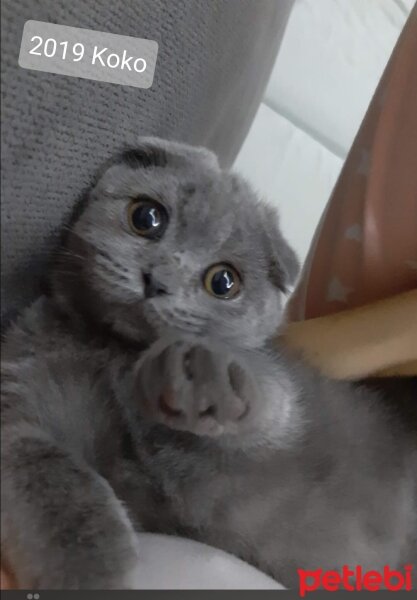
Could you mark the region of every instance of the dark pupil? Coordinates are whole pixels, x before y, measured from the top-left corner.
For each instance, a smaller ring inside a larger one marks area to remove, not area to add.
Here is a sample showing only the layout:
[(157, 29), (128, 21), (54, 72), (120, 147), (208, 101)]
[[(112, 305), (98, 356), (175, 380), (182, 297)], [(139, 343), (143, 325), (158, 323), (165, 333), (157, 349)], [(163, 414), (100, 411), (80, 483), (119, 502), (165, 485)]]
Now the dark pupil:
[(215, 273), (213, 277), (212, 276), (211, 286), (213, 293), (218, 296), (225, 296), (230, 292), (234, 285), (234, 278), (232, 272), (225, 269), (222, 269)]
[(149, 231), (154, 230), (160, 227), (162, 221), (160, 212), (156, 206), (149, 204), (143, 204), (138, 206), (133, 213), (132, 218), (133, 224), (135, 228), (141, 231)]

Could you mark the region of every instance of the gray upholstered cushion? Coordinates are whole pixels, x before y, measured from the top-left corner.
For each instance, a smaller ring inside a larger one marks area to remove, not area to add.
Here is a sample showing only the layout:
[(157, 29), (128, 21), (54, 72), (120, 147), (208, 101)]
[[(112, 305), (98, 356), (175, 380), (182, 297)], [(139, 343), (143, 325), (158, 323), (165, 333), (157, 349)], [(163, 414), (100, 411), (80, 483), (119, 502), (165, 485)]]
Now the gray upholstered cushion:
[[(125, 142), (133, 142), (137, 135), (155, 135), (205, 145), (216, 151), (226, 166), (232, 162), (247, 132), (265, 87), (293, 0), (88, 0), (2, 0), (2, 81), (3, 103), (2, 172), (2, 310), (22, 306), (38, 292), (38, 281), (57, 231), (82, 190), (88, 185), (98, 165)], [(39, 20), (156, 40), (159, 44), (159, 54), (153, 86), (146, 90), (21, 69), (17, 63), (23, 26), (28, 19)]]

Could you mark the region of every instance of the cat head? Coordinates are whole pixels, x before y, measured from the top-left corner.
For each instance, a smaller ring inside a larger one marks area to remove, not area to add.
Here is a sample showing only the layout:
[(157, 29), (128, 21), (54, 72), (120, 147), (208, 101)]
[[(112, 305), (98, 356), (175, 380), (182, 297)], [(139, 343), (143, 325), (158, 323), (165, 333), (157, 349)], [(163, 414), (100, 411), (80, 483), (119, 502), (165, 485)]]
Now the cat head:
[(71, 223), (53, 277), (53, 289), (62, 306), (80, 311), (119, 334), (138, 341), (151, 337), (159, 337), (169, 332), (211, 337), (247, 347), (258, 345), (273, 333), (281, 321), (283, 295), (294, 281), (298, 268), (296, 257), (282, 236), (275, 211), (259, 200), (246, 182), (235, 174), (221, 170), (215, 156), (208, 150), (152, 138), (143, 138), (136, 148), (122, 152), (104, 167)]

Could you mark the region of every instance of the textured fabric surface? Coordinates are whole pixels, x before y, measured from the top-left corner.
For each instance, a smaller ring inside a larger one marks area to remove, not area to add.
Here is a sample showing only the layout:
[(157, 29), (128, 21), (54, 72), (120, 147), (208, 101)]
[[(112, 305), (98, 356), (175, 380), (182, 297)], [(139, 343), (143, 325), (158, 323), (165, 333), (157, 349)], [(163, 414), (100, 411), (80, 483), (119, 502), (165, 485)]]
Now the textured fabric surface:
[[(219, 154), (224, 166), (232, 162), (247, 132), (260, 101), (275, 58), (293, 0), (135, 0), (125, 1), (39, 0), (2, 0), (2, 311), (27, 303), (38, 291), (38, 282), (57, 232), (82, 190), (88, 186), (97, 167), (124, 143), (133, 143), (138, 135), (155, 135), (208, 146)], [(160, 46), (153, 86), (145, 90), (21, 69), (17, 64), (23, 25), (31, 19), (156, 40)]]

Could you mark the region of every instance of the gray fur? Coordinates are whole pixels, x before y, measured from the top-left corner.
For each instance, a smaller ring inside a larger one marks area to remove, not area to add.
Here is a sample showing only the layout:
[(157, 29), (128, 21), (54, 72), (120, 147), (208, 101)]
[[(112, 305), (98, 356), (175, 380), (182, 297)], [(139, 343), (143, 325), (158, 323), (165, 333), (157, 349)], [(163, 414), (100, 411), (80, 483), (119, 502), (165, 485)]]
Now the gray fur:
[[(297, 569), (339, 569), (344, 565), (378, 569), (417, 563), (417, 450), (415, 440), (383, 411), (378, 396), (362, 388), (326, 380), (299, 360), (271, 346), (269, 338), (281, 325), (283, 293), (296, 276), (296, 258), (279, 231), (275, 212), (257, 200), (248, 185), (235, 175), (222, 171), (209, 151), (150, 139), (108, 164), (70, 225), (51, 275), (50, 294), (39, 299), (8, 329), (2, 349), (2, 558), (15, 569), (20, 585), (27, 588), (132, 588), (132, 569), (140, 556), (134, 531), (138, 529), (184, 535), (230, 551), (255, 565), (289, 587), (297, 583)], [(171, 218), (162, 240), (152, 242), (134, 234), (127, 225), (127, 205), (139, 192), (161, 199)], [(202, 283), (203, 271), (216, 262), (229, 262), (242, 274), (242, 293), (229, 301), (209, 296)], [(170, 293), (145, 299), (142, 272), (149, 272)]]

